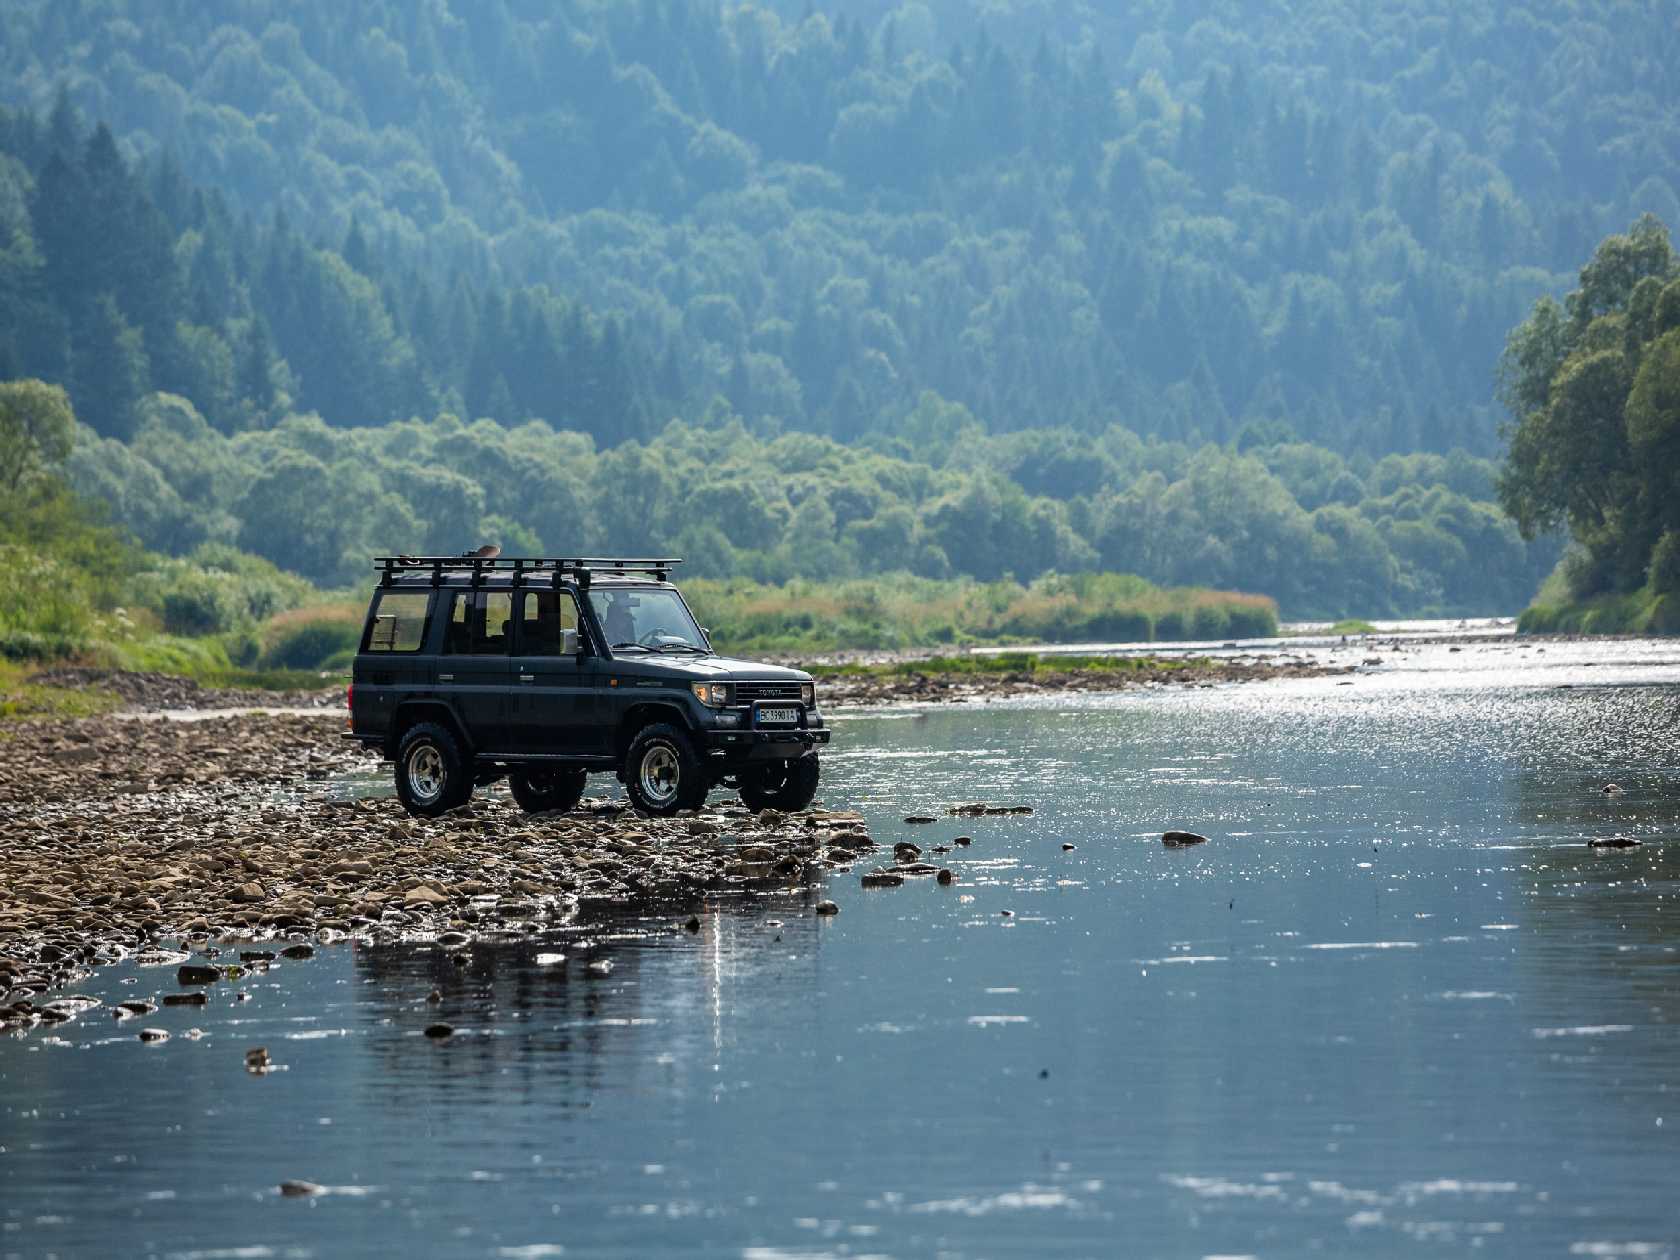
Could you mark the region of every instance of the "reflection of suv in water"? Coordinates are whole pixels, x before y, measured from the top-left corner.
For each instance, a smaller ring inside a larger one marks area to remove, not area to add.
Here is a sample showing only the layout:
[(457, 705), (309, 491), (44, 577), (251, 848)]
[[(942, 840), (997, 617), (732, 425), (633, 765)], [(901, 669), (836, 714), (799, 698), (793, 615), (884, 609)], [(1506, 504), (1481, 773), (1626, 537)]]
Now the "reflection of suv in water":
[(377, 749), (395, 764), (396, 793), (410, 812), (433, 816), (466, 802), (474, 788), (507, 777), (516, 801), (527, 811), (570, 809), (581, 799), (588, 772), (615, 771), (636, 807), (658, 816), (699, 806), (712, 786), (734, 786), (750, 808), (800, 809), (811, 802), (819, 779), (817, 747), (830, 741), (808, 673), (720, 657), (668, 577), (675, 560), (490, 558), (384, 557), (353, 669), (349, 736)]

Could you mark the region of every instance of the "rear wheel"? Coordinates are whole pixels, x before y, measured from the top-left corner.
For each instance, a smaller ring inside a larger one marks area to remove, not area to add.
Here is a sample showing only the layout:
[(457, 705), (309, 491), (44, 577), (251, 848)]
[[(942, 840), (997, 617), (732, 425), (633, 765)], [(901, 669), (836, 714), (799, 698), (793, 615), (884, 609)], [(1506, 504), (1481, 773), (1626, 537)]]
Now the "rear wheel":
[(510, 790), (518, 806), (527, 813), (572, 810), (582, 798), (587, 779), (587, 772), (581, 768), (566, 768), (553, 770), (514, 770), (508, 776)]
[(470, 798), (473, 786), (471, 774), (455, 736), (445, 727), (436, 723), (421, 723), (405, 732), (399, 744), (396, 762), (395, 783), (398, 798), (409, 812), (422, 816), (437, 816), (463, 804)]
[(681, 729), (669, 724), (656, 724), (642, 729), (631, 743), (626, 756), (624, 775), (628, 796), (637, 808), (655, 816), (668, 816), (684, 809), (696, 809), (703, 803), (709, 786), (704, 768), (688, 737)]
[(818, 756), (812, 754), (795, 760), (782, 762), (769, 762), (742, 772), (740, 776), (740, 796), (745, 805), (755, 811), (774, 809), (790, 812), (805, 808), (814, 799), (820, 775)]

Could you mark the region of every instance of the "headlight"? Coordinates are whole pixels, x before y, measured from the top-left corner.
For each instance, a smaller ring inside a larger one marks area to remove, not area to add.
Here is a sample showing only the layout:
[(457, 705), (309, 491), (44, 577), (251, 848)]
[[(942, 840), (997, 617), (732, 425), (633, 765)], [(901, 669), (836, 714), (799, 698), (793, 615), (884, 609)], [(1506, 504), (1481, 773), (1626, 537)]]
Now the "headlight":
[(730, 684), (719, 682), (708, 682), (704, 683), (691, 683), (691, 689), (695, 697), (704, 705), (720, 708), (728, 706), (730, 702)]
[(801, 684), (800, 694), (801, 702), (808, 708), (815, 706), (815, 695), (814, 682), (806, 682)]

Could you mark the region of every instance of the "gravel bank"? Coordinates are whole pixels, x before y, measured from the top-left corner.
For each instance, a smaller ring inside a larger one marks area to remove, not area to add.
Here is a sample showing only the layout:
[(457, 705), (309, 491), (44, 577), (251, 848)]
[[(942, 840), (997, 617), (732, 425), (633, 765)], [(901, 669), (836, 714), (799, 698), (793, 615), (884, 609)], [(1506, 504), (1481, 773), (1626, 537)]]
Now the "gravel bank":
[(149, 961), (186, 961), (180, 951), (268, 940), (428, 940), (454, 948), (483, 933), (533, 933), (595, 910), (688, 908), (714, 892), (813, 886), (828, 869), (845, 867), (874, 846), (857, 815), (812, 808), (797, 815), (759, 814), (725, 801), (670, 821), (641, 818), (614, 802), (595, 800), (568, 814), (529, 816), (504, 798), (479, 793), (469, 807), (438, 820), (411, 819), (392, 798), (340, 799), (310, 782), (376, 763), (344, 740), (338, 716), (242, 714), (187, 722), (101, 718), (0, 727), (0, 1027), (25, 1027), (53, 1016), (44, 996), (99, 964), (137, 955)]
[(1326, 666), (1300, 658), (1252, 660), (1201, 658), (1191, 667), (1174, 663), (1123, 671), (1096, 669), (961, 673), (932, 672), (884, 675), (837, 675), (819, 680), (819, 695), (824, 706), (856, 706), (922, 702), (965, 703), (1043, 694), (1077, 692), (1109, 692), (1170, 687), (1205, 687), (1220, 684), (1352, 673), (1354, 666)]

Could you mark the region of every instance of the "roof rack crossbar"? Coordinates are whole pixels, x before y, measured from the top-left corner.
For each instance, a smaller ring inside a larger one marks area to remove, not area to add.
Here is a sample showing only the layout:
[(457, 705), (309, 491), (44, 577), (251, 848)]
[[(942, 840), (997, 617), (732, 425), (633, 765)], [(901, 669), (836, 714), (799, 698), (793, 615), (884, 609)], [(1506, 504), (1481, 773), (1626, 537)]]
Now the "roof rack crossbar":
[(593, 574), (649, 574), (661, 581), (668, 580), (671, 569), (682, 562), (681, 558), (635, 557), (538, 557), (418, 556), (375, 556), (374, 565), (381, 573), (381, 585), (390, 587), (396, 574), (430, 571), (431, 585), (440, 586), (445, 572), (470, 572), (473, 586), (481, 585), (488, 574), (500, 572), (511, 574), (515, 586), (546, 574), (551, 584), (565, 573), (575, 574), (585, 585)]

